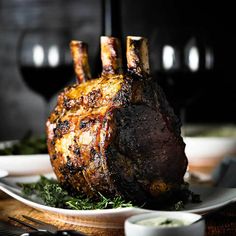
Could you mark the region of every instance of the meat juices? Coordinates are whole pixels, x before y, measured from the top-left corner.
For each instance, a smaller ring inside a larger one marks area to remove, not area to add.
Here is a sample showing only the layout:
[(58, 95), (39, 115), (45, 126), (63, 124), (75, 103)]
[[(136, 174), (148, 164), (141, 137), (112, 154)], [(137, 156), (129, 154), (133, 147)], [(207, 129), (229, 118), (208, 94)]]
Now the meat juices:
[(59, 182), (71, 191), (80, 192), (92, 197), (96, 197), (100, 193), (108, 197), (121, 196), (136, 203), (149, 202), (159, 202), (165, 194), (180, 188), (183, 183), (183, 179), (188, 162), (184, 151), (185, 147), (180, 131), (180, 123), (167, 101), (163, 92), (156, 82), (151, 79), (149, 72), (148, 47), (146, 38), (127, 36), (127, 73), (123, 72), (122, 66), (120, 42), (117, 38), (109, 37), (101, 37), (101, 55), (103, 70), (100, 78), (90, 80), (87, 49), (84, 43), (72, 41), (71, 47), (78, 83), (68, 87), (59, 95), (57, 105), (47, 121), (47, 143), (52, 165)]

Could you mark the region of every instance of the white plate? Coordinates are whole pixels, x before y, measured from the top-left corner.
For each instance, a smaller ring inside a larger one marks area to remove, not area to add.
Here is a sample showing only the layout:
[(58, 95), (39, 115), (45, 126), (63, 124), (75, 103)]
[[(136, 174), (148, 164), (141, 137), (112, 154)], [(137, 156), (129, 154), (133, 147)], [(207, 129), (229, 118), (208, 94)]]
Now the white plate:
[(6, 177), (8, 174), (8, 172), (4, 170), (0, 169), (0, 178)]
[(186, 145), (185, 150), (186, 155), (188, 159), (189, 169), (190, 172), (198, 177), (200, 181), (204, 181), (205, 178), (204, 175), (206, 176), (207, 180), (212, 180), (212, 174), (216, 167), (217, 168), (224, 159), (228, 157), (236, 157), (236, 137), (183, 137), (184, 141)]
[(214, 159), (221, 159), (228, 156), (236, 154), (236, 137), (184, 137), (183, 139), (186, 145), (185, 152), (190, 162), (193, 163), (201, 162), (204, 158), (207, 161), (211, 161)]
[[(47, 173), (52, 172), (52, 167), (50, 161), (49, 155), (47, 154), (35, 154), (33, 155), (0, 155), (0, 168), (3, 170), (7, 171), (9, 175), (19, 176), (22, 175), (38, 175)], [(1, 149), (7, 146), (9, 146), (18, 141), (9, 141), (5, 142), (1, 142), (0, 145), (0, 149)]]
[(50, 161), (49, 155), (47, 154), (36, 154), (34, 155), (14, 155), (0, 156), (0, 167), (1, 169), (6, 171), (11, 175), (19, 175), (17, 176), (24, 175), (41, 174), (48, 173), (52, 171), (52, 167)]
[[(38, 180), (40, 176), (29, 176), (27, 177), (6, 177), (5, 179), (1, 179), (0, 184), (0, 189), (7, 194), (11, 196), (17, 200), (27, 205), (46, 213), (50, 213), (50, 217), (54, 217), (58, 220), (68, 223), (76, 224), (82, 226), (102, 228), (123, 228), (124, 222), (126, 218), (133, 215), (150, 212), (156, 212), (154, 211), (145, 209), (137, 208), (131, 207), (133, 208), (108, 209), (102, 210), (75, 210), (63, 209), (46, 206), (37, 202), (37, 198), (33, 201), (22, 196), (19, 189), (16, 184), (20, 182), (33, 182)], [(191, 190), (201, 195), (202, 203), (186, 204), (184, 212), (201, 213), (205, 213), (223, 206), (235, 201), (236, 201), (236, 188), (222, 188), (206, 187), (201, 186), (197, 187), (192, 187)], [(2, 181), (6, 181), (4, 182), (8, 184), (3, 184)], [(48, 177), (51, 175), (47, 175)]]
[(216, 125), (208, 124), (188, 124), (181, 127), (184, 141), (186, 143), (185, 152), (188, 158), (190, 166), (194, 166), (211, 167), (211, 170), (218, 165), (220, 161), (229, 156), (236, 156), (236, 126), (232, 124), (214, 124)]

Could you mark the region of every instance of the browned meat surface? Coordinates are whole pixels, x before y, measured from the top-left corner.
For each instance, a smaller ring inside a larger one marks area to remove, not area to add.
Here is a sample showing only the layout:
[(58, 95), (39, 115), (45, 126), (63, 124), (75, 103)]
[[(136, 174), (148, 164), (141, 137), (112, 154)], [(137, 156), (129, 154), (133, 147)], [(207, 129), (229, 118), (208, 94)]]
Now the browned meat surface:
[(120, 50), (120, 44), (118, 39), (110, 37), (101, 37), (101, 55), (103, 66), (102, 77), (91, 80), (88, 63), (87, 48), (84, 43), (72, 41), (71, 47), (76, 73), (79, 83), (66, 88), (58, 97), (58, 102), (47, 123), (48, 147), (52, 165), (58, 180), (66, 187), (73, 191), (81, 192), (91, 196), (96, 196), (98, 192), (106, 196), (120, 195), (135, 202), (154, 201), (158, 200), (162, 194), (179, 188), (182, 183), (187, 165), (187, 159), (184, 151), (185, 145), (180, 134), (180, 122), (169, 105), (160, 87), (152, 81), (149, 71), (147, 40), (140, 37), (127, 37), (127, 63), (128, 71), (123, 74)]

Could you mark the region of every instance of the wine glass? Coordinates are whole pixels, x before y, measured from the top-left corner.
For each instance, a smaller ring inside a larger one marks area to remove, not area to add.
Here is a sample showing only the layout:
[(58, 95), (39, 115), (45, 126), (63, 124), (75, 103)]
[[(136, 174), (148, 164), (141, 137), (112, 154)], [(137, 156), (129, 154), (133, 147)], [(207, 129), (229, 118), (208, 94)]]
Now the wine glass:
[(69, 43), (70, 37), (67, 31), (60, 29), (52, 30), (54, 29), (35, 29), (23, 31), (19, 39), (18, 46), (17, 61), (19, 70), (23, 80), (30, 89), (42, 96), (45, 102), (45, 106), (46, 118), (48, 115), (49, 103), (51, 98), (72, 80), (74, 71), (69, 49)]

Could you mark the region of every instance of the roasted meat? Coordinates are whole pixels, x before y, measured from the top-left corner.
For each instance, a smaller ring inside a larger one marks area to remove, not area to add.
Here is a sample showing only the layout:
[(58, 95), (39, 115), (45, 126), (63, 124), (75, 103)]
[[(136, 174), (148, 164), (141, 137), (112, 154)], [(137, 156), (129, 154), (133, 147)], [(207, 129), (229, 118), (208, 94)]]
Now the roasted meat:
[(147, 39), (140, 37), (128, 37), (127, 39), (127, 72), (123, 72), (122, 66), (120, 42), (117, 38), (109, 37), (101, 37), (101, 55), (103, 70), (100, 78), (91, 79), (88, 61), (87, 47), (85, 43), (78, 41), (71, 41), (71, 47), (78, 83), (68, 87), (59, 95), (57, 105), (47, 121), (47, 143), (53, 169), (60, 183), (72, 191), (80, 192), (92, 197), (100, 193), (106, 196), (114, 196), (118, 195), (138, 203), (157, 200), (166, 193), (179, 188), (182, 184), (187, 165), (187, 159), (184, 151), (185, 145), (180, 133), (180, 122), (169, 105), (161, 89), (150, 76), (149, 71), (148, 50)]

